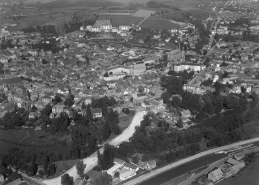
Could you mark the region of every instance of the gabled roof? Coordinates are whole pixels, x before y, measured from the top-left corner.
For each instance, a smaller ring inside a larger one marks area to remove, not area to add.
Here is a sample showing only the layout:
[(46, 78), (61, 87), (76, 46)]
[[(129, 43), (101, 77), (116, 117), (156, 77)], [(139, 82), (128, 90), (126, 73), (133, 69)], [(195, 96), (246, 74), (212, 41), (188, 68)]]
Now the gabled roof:
[(128, 162), (124, 163), (124, 166), (132, 169), (137, 169), (138, 167), (138, 166), (131, 163), (126, 163)]

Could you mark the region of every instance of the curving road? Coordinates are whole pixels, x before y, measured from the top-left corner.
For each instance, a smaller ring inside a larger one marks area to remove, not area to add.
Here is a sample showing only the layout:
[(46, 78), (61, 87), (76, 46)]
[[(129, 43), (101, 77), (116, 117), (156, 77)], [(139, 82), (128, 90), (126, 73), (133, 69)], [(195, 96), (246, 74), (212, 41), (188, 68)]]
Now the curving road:
[[(131, 123), (128, 128), (123, 131), (119, 136), (115, 138), (111, 141), (108, 143), (111, 145), (117, 146), (121, 144), (122, 142), (126, 141), (132, 136), (135, 131), (135, 127), (139, 125), (143, 119), (144, 115), (146, 115), (147, 112), (146, 111), (142, 111), (136, 113)], [(83, 160), (84, 164), (86, 164), (87, 165), (85, 171), (85, 173), (89, 171), (95, 166), (97, 165), (97, 152), (96, 152), (84, 159)], [(43, 181), (43, 184), (48, 185), (61, 185), (61, 176), (55, 178), (46, 180)], [(67, 173), (75, 179), (78, 177), (76, 168), (74, 165), (71, 169), (64, 173)], [(101, 154), (103, 152), (103, 148), (101, 148), (100, 150)]]
[(144, 181), (149, 179), (162, 173), (176, 167), (189, 162), (191, 161), (207, 155), (224, 150), (241, 145), (259, 141), (259, 138), (253, 138), (255, 139), (251, 139), (243, 141), (242, 141), (228, 145), (205, 151), (192, 156), (178, 161), (174, 163), (172, 163), (168, 165), (150, 172), (150, 173), (140, 176), (134, 179), (123, 184), (124, 185), (134, 185), (139, 184)]

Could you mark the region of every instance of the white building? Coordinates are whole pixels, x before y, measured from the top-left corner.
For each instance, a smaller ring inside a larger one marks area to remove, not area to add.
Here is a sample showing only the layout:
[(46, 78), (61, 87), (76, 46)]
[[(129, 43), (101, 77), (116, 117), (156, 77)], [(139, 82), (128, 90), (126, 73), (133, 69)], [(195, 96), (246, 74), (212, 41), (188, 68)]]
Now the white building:
[(119, 30), (128, 31), (132, 28), (131, 26), (127, 25), (121, 25), (120, 27), (119, 25)]
[(199, 71), (199, 72), (205, 69), (205, 66), (201, 65), (186, 64), (182, 64), (178, 65), (175, 65), (174, 67), (174, 71), (178, 72), (180, 71), (189, 70), (197, 72)]

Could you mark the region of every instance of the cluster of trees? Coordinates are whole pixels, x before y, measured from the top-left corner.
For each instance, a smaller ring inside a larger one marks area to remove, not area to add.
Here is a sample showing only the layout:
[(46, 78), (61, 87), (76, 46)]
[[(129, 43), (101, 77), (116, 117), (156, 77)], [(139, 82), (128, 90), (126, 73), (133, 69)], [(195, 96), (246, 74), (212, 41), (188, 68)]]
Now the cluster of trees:
[(102, 114), (105, 120), (105, 127), (104, 134), (106, 134), (106, 140), (111, 135), (107, 134), (112, 132), (116, 135), (120, 134), (121, 132), (119, 125), (118, 126), (119, 120), (119, 116), (117, 112), (113, 111), (113, 109), (108, 107), (111, 107), (117, 104), (116, 99), (115, 101), (114, 97), (109, 97), (105, 96), (99, 99), (93, 99), (91, 104), (93, 109), (98, 108), (102, 109)]
[(26, 33), (39, 32), (43, 34), (57, 34), (56, 29), (54, 25), (42, 25), (44, 26), (37, 25), (36, 27), (32, 26), (25, 28), (22, 30)]
[(63, 29), (65, 33), (69, 33), (74, 31), (79, 30), (79, 28), (83, 25), (92, 25), (94, 24), (96, 20), (94, 19), (88, 19), (82, 22), (80, 20), (79, 16), (74, 16), (73, 19), (74, 20), (64, 24)]
[(30, 176), (34, 176), (37, 172), (39, 167), (37, 166), (42, 165), (44, 169), (39, 171), (39, 175), (46, 176), (51, 176), (55, 174), (56, 172), (56, 167), (54, 163), (55, 161), (59, 161), (62, 159), (62, 155), (44, 151), (35, 150), (31, 150), (27, 149), (28, 150), (23, 150), (16, 148), (11, 148), (8, 152), (8, 154), (4, 154), (0, 156), (0, 159), (2, 167), (4, 168), (9, 165), (15, 168), (15, 169), (23, 171), (25, 173)]
[(169, 8), (174, 10), (175, 11), (180, 11), (180, 9), (176, 7), (167, 5), (153, 1), (150, 1), (146, 3), (146, 6), (150, 8)]
[(68, 129), (68, 125), (69, 126), (71, 121), (67, 114), (65, 112), (61, 112), (59, 117), (52, 118), (50, 123), (49, 127), (46, 128), (46, 131), (51, 133), (52, 134), (67, 134), (69, 133)]
[(6, 180), (6, 183), (11, 182), (17, 179), (22, 177), (21, 175), (16, 172), (13, 172), (11, 168), (8, 168), (6, 164), (4, 164), (1, 160), (0, 163), (0, 173), (4, 175), (8, 180)]
[(174, 131), (166, 132), (165, 130), (161, 129), (150, 131), (149, 132), (147, 128), (151, 125), (153, 118), (152, 114), (147, 114), (142, 121), (140, 126), (136, 128), (136, 131), (132, 137), (131, 137), (129, 142), (123, 142), (120, 147), (115, 149), (115, 157), (125, 158), (130, 157), (136, 153), (145, 154), (145, 160), (149, 159), (158, 158), (164, 154), (166, 154), (170, 151), (174, 151), (175, 155), (175, 159), (184, 157), (185, 156), (194, 154), (199, 151), (199, 143), (202, 139), (202, 134), (201, 130), (197, 129), (191, 129), (183, 131)]
[(28, 120), (28, 116), (29, 112), (25, 110), (19, 108), (15, 108), (13, 111), (9, 112), (8, 112), (4, 115), (2, 119), (0, 119), (0, 125), (8, 129), (20, 128), (26, 124)]
[(43, 41), (44, 42), (40, 42), (36, 44), (31, 44), (31, 47), (34, 49), (48, 51), (52, 51), (52, 53), (58, 53), (59, 51), (65, 49), (60, 47), (59, 46), (59, 41), (57, 41), (54, 39), (48, 39), (49, 42), (48, 43)]
[(14, 46), (11, 41), (10, 39), (2, 39), (0, 43), (0, 50), (3, 50), (9, 48), (13, 48)]
[[(220, 92), (226, 87), (218, 82), (214, 84), (215, 89), (215, 93), (207, 93), (203, 95), (193, 94), (189, 92), (183, 90), (183, 86), (187, 81), (189, 79), (193, 76), (193, 72), (188, 74), (186, 71), (180, 73), (172, 72), (167, 73), (171, 76), (162, 76), (160, 80), (161, 86), (166, 90), (161, 97), (166, 105), (167, 103), (168, 108), (174, 107), (179, 108), (190, 109), (191, 113), (197, 115), (195, 119), (196, 122), (199, 122), (211, 115), (215, 113), (217, 114), (221, 112), (222, 109), (235, 109), (247, 105), (247, 101), (243, 94), (239, 95), (233, 94), (226, 96), (221, 96)], [(210, 80), (205, 80), (202, 85), (208, 86), (213, 82)], [(181, 96), (172, 96), (177, 94)], [(252, 96), (257, 97), (256, 94)]]
[(141, 157), (146, 159), (143, 160), (158, 159), (158, 165), (163, 165), (165, 164), (186, 156), (192, 155), (200, 151), (200, 147), (203, 142), (208, 147), (216, 147), (225, 145), (230, 143), (239, 141), (248, 138), (251, 133), (247, 133), (243, 128), (244, 125), (253, 122), (258, 123), (259, 114), (259, 110), (255, 109), (251, 109), (244, 117), (242, 114), (235, 113), (231, 114), (226, 114), (222, 117), (217, 117), (215, 121), (210, 124), (199, 126), (193, 127), (187, 130), (182, 131), (170, 130), (170, 132), (160, 129), (162, 128), (151, 131), (148, 129), (154, 119), (151, 113), (147, 114), (139, 127), (136, 128), (136, 132), (134, 134), (130, 139), (129, 142), (123, 142), (120, 147), (115, 149), (115, 156), (126, 159), (126, 158), (134, 156), (134, 154), (138, 153), (145, 154)]

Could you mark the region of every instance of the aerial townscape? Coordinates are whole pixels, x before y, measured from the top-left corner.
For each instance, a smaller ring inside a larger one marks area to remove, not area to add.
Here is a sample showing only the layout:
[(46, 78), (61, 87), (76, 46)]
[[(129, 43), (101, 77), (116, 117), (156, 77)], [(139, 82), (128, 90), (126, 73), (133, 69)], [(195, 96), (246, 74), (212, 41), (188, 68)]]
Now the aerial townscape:
[(86, 0), (0, 0), (0, 181), (0, 185), (162, 185), (258, 185), (259, 179), (259, 87), (259, 2), (255, 0), (216, 1), (212, 0)]

